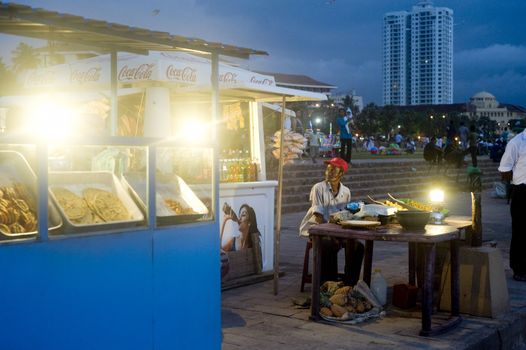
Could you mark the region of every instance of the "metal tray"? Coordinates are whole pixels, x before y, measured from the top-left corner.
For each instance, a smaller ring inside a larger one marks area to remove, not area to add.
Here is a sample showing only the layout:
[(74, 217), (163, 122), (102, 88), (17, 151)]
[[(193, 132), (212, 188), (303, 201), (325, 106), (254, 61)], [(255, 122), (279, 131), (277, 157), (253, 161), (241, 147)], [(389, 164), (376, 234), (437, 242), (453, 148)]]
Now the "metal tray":
[[(182, 178), (176, 175), (170, 176), (164, 176), (158, 175), (156, 179), (156, 221), (159, 226), (194, 222), (202, 218), (208, 214), (208, 210), (204, 203), (198, 198)], [(146, 214), (147, 185), (144, 174), (136, 173), (127, 173), (122, 176), (121, 181), (123, 185), (135, 199), (138, 204)], [(184, 206), (192, 208), (197, 214), (177, 214), (164, 203), (168, 199), (177, 201)]]
[[(37, 203), (37, 178), (24, 156), (18, 152), (12, 151), (0, 151), (0, 187), (12, 186), (16, 183), (21, 183), (27, 187), (33, 203)], [(63, 223), (60, 215), (56, 207), (52, 204), (50, 199), (48, 203), (48, 232), (51, 234), (57, 234), (61, 228)], [(37, 236), (37, 231), (21, 233), (5, 233), (0, 230), (0, 240), (18, 239), (25, 238), (31, 238)], [(36, 212), (37, 208), (31, 208)]]
[[(75, 233), (126, 228), (141, 225), (144, 221), (144, 215), (138, 207), (113, 173), (104, 171), (93, 172), (79, 171), (70, 171), (66, 172), (49, 172), (49, 182), (50, 196), (58, 208), (63, 219), (66, 233)], [(70, 221), (51, 190), (56, 187), (61, 187), (69, 190), (77, 195), (82, 197), (82, 191), (87, 188), (96, 188), (110, 192), (116, 195), (127, 209), (132, 219), (127, 220), (97, 223), (83, 224), (74, 223)]]

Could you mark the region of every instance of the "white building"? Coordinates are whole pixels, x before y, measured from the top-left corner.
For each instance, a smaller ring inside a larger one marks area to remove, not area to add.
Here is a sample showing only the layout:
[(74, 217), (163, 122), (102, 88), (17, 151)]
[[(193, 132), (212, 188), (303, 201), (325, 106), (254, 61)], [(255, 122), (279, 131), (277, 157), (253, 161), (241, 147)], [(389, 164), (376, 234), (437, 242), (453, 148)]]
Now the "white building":
[(383, 105), (392, 105), (452, 104), (453, 100), (453, 10), (443, 7), (433, 7), (430, 1), (424, 1), (413, 7), (411, 12), (401, 11), (384, 14), (383, 39)]
[(505, 103), (499, 103), (494, 95), (485, 91), (477, 93), (470, 98), (467, 114), (470, 118), (476, 120), (482, 117), (486, 117), (497, 122), (498, 129), (501, 133), (505, 128), (512, 129), (510, 122), (512, 120), (524, 119), (526, 116), (526, 110), (524, 107)]

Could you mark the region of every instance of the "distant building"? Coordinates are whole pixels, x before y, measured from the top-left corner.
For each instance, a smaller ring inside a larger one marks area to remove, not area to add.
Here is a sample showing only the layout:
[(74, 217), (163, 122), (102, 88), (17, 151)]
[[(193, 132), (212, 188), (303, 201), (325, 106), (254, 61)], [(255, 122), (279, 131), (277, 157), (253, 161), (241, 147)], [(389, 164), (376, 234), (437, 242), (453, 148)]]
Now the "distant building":
[(500, 103), (497, 100), (495, 96), (488, 92), (483, 91), (475, 94), (470, 99), (466, 113), (471, 119), (483, 117), (488, 117), (492, 120), (496, 121), (500, 131), (503, 131), (505, 127), (509, 127), (510, 120), (515, 119), (522, 119), (526, 118), (526, 108), (519, 106), (510, 104)]
[(401, 11), (384, 14), (383, 28), (383, 105), (403, 105), (448, 104), (453, 103), (453, 10), (443, 7), (433, 7), (431, 1), (422, 1), (412, 8), (411, 12)]
[(482, 117), (487, 117), (497, 123), (497, 131), (502, 132), (506, 126), (510, 130), (510, 120), (524, 120), (526, 117), (526, 108), (522, 106), (505, 103), (500, 103), (496, 100), (495, 96), (490, 93), (482, 91), (475, 94), (465, 103), (429, 105), (401, 106), (399, 108), (400, 111), (431, 112), (438, 118), (444, 117), (454, 114), (461, 116), (466, 116), (471, 120), (477, 120)]

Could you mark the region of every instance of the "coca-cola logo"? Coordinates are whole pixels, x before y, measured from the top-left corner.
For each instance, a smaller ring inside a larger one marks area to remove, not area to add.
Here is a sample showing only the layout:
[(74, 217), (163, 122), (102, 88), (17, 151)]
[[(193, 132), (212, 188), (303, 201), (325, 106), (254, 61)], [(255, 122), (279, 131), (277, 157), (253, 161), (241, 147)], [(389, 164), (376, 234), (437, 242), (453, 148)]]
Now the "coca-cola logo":
[(235, 83), (237, 83), (237, 74), (232, 72), (225, 72), (224, 74), (220, 74), (219, 77), (219, 81), (226, 84)]
[(55, 81), (55, 73), (52, 71), (48, 71), (38, 72), (34, 71), (29, 73), (28, 74), (26, 78), (26, 84), (31, 85), (41, 86), (45, 86), (53, 84)]
[(119, 71), (118, 78), (119, 81), (146, 80), (148, 80), (152, 77), (153, 69), (155, 64), (142, 64), (137, 67), (129, 67), (126, 65)]
[(72, 82), (76, 82), (81, 84), (91, 82), (96, 82), (100, 80), (101, 74), (101, 67), (93, 67), (86, 70), (75, 70), (71, 72), (71, 80)]
[(197, 78), (197, 72), (195, 68), (189, 67), (188, 66), (182, 69), (177, 68), (172, 65), (169, 65), (166, 70), (166, 75), (167, 79), (172, 80), (174, 80), (186, 82), (196, 82)]
[(252, 76), (252, 78), (250, 80), (251, 83), (258, 85), (271, 86), (274, 84), (273, 80), (267, 78), (259, 79), (255, 76)]

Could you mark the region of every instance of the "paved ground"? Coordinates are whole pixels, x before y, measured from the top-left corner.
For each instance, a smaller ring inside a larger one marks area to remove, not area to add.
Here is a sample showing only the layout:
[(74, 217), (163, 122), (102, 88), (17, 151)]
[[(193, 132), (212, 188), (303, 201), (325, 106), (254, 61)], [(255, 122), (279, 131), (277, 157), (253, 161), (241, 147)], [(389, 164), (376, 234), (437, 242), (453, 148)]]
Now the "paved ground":
[[(225, 291), (222, 296), (223, 350), (238, 349), (393, 349), (526, 349), (526, 283), (513, 281), (508, 264), (508, 247), (511, 234), (509, 207), (504, 199), (492, 198), (491, 191), (484, 191), (482, 199), (483, 238), (486, 244), (494, 240), (503, 258), (509, 295), (510, 311), (494, 319), (464, 315), (460, 327), (443, 335), (434, 337), (418, 337), (421, 324), (419, 312), (401, 312), (388, 306), (386, 317), (352, 326), (348, 325), (312, 322), (308, 320), (309, 309), (296, 309), (291, 300), (310, 296), (310, 284), (306, 288), (306, 293), (300, 293), (299, 289), (305, 242), (297, 236), (297, 228), (303, 213), (284, 214), (281, 245), (281, 269), (285, 274), (279, 281), (279, 292), (276, 297), (273, 293), (273, 280)], [(374, 253), (373, 268), (380, 268), (389, 285), (406, 282), (407, 270), (407, 244), (388, 242), (376, 242)], [(455, 215), (471, 215), (471, 198), (469, 193), (456, 193), (449, 198), (447, 205)], [(439, 312), (434, 315), (437, 319), (448, 314)]]

